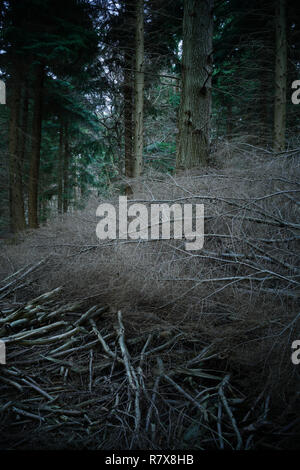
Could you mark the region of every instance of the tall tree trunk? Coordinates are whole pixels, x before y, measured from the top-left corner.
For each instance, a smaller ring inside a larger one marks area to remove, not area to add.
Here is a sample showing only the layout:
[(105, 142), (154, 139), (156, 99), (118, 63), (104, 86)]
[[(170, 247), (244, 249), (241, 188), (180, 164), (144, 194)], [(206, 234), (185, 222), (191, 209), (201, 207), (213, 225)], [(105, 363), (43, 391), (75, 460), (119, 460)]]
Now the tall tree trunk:
[(274, 141), (273, 146), (275, 152), (279, 152), (284, 151), (285, 147), (286, 115), (286, 99), (287, 77), (287, 52), (286, 29), (286, 4), (285, 0), (278, 0), (276, 4), (275, 22), (276, 42), (275, 85), (274, 119)]
[(68, 209), (69, 197), (69, 152), (68, 131), (68, 126), (66, 123), (65, 127), (64, 140), (64, 152), (63, 173), (63, 212), (66, 213)]
[[(26, 79), (23, 83), (22, 105), (21, 114), (20, 136), (20, 146), (19, 144), (20, 151), (20, 159), (23, 165), (25, 157), (27, 145), (28, 135), (27, 136), (28, 130), (28, 122), (29, 100), (29, 93), (28, 82)], [(25, 68), (24, 72), (27, 74), (28, 72), (28, 68)]]
[(15, 61), (14, 66), (14, 70), (12, 75), (11, 84), (12, 91), (11, 92), (9, 137), (9, 180), (10, 204), (11, 230), (15, 233), (24, 229), (26, 225), (25, 221), (24, 206), (22, 182), (22, 156), (20, 150), (20, 132), (21, 98), (22, 93), (21, 86), (21, 74), (20, 65)]
[[(19, 157), (20, 163), (22, 170), (22, 190), (23, 208), (27, 200), (27, 190), (26, 192), (23, 184), (24, 180), (23, 174), (24, 170), (24, 163), (26, 159), (27, 155), (28, 145), (28, 133), (29, 111), (29, 91), (28, 82), (26, 78), (23, 87), (21, 119), (19, 138)], [(27, 67), (24, 72), (27, 73)]]
[(128, 38), (126, 38), (126, 44), (124, 44), (124, 68), (123, 72), (124, 78), (123, 86), (124, 108), (124, 135), (125, 157), (125, 177), (133, 177), (133, 82), (133, 59), (132, 54), (134, 45), (130, 39), (134, 32), (134, 23), (135, 19), (134, 14), (134, 4), (133, 0), (125, 0), (125, 18), (124, 22), (128, 31)]
[(269, 140), (270, 134), (269, 130), (268, 107), (268, 81), (266, 78), (265, 67), (262, 66), (260, 78), (259, 77), (260, 83), (260, 99), (259, 97), (260, 105), (260, 121), (259, 119), (260, 127), (260, 137), (259, 135), (260, 145), (265, 146), (269, 145), (270, 141)]
[(32, 136), (32, 143), (30, 163), (29, 180), (28, 216), (29, 224), (29, 228), (38, 228), (38, 192), (39, 174), (40, 158), (41, 142), (42, 120), (42, 99), (43, 91), (44, 69), (43, 64), (37, 64), (35, 72), (35, 83), (33, 111)]
[(135, 99), (134, 108), (134, 150), (133, 173), (133, 177), (137, 177), (141, 175), (143, 160), (143, 132), (144, 96), (144, 0), (136, 0), (136, 25), (135, 48), (135, 80), (134, 95)]
[(58, 191), (58, 201), (57, 199), (58, 204), (57, 209), (59, 214), (63, 213), (62, 212), (63, 206), (63, 172), (64, 150), (64, 127), (62, 123), (61, 123), (59, 135), (59, 143), (58, 164), (58, 170), (57, 174), (58, 180), (57, 179)]
[(226, 132), (228, 141), (232, 140), (233, 134), (233, 122), (232, 107), (232, 103), (229, 99), (227, 106), (227, 115)]
[(182, 168), (190, 168), (196, 165), (205, 165), (208, 159), (211, 106), (212, 47), (213, 21), (212, 7), (213, 9), (213, 0), (184, 0), (183, 39), (182, 66), (182, 90), (179, 114), (179, 134), (177, 152), (176, 165), (177, 169)]

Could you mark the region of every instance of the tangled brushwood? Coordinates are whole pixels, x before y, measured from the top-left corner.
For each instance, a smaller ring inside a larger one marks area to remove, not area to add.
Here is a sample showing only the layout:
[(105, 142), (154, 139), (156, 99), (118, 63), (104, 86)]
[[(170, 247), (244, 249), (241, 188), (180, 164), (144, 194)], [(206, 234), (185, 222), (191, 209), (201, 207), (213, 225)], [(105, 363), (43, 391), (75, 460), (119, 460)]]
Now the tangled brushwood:
[[(7, 362), (0, 369), (0, 440), (2, 449), (292, 449), (299, 448), (299, 367), (291, 362), (292, 342), (300, 338), (299, 282), (299, 151), (288, 152), (274, 158), (266, 153), (258, 155), (256, 149), (246, 151), (241, 145), (234, 148), (235, 158), (223, 168), (207, 168), (174, 177), (150, 172), (143, 181), (134, 183), (132, 202), (203, 203), (205, 207), (205, 241), (202, 251), (185, 251), (184, 240), (98, 240), (96, 236), (96, 207), (104, 200), (92, 196), (85, 209), (54, 220), (37, 230), (1, 244), (0, 337), (6, 342)], [(116, 190), (106, 202), (115, 203), (119, 195)]]

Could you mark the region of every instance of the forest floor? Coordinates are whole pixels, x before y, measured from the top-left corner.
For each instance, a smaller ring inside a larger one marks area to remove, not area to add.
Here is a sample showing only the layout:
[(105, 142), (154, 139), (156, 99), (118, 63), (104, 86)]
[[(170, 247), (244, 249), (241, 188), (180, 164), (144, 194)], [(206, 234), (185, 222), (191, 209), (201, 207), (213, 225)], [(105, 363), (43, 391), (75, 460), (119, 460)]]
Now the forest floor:
[(300, 339), (299, 318), (299, 165), (296, 154), (288, 153), (274, 158), (266, 154), (236, 149), (234, 158), (221, 168), (207, 168), (172, 177), (150, 171), (142, 182), (136, 183), (131, 201), (149, 203), (203, 203), (205, 208), (205, 239), (203, 249), (196, 251), (186, 251), (184, 240), (98, 240), (96, 236), (96, 208), (102, 202), (118, 203), (118, 191), (105, 199), (91, 197), (84, 209), (51, 220), (38, 230), (1, 243), (0, 296), (0, 336), (6, 345), (6, 365), (0, 365), (0, 449), (296, 449), (300, 443), (300, 422), (298, 412), (300, 403), (299, 366), (291, 363), (292, 342)]

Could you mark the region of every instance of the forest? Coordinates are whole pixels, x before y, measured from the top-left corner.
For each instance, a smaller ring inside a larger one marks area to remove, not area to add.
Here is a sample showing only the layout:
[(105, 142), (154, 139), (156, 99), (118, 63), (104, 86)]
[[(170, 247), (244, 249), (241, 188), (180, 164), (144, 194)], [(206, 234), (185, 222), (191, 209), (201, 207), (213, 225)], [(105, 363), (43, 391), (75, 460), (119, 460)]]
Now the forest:
[(155, 451), (177, 450), (186, 454), (195, 451), (284, 451), (300, 449), (300, 315), (299, 311), (300, 273), (299, 254), (300, 160), (300, 2), (287, 0), (0, 0), (0, 450), (52, 450)]

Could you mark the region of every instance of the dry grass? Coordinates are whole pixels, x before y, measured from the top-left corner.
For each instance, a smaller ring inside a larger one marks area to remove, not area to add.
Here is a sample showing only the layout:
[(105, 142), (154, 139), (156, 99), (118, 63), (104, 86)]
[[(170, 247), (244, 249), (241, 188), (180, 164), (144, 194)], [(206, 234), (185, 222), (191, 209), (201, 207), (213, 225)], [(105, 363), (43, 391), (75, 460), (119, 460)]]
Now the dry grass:
[[(230, 396), (242, 434), (243, 446), (285, 448), (297, 446), (296, 434), (299, 371), (290, 361), (292, 340), (299, 339), (299, 180), (299, 153), (287, 154), (274, 158), (266, 153), (258, 154), (257, 149), (238, 142), (214, 155), (214, 168), (199, 169), (173, 178), (150, 171), (142, 182), (134, 183), (134, 201), (205, 203), (205, 242), (202, 251), (185, 251), (184, 240), (144, 241), (99, 241), (95, 234), (97, 219), (95, 213), (100, 200), (92, 197), (85, 209), (53, 220), (33, 233), (27, 233), (14, 243), (1, 245), (1, 280), (27, 265), (31, 266), (43, 259), (43, 263), (23, 278), (17, 275), (14, 282), (4, 290), (3, 304), (5, 308), (25, 303), (38, 295), (62, 286), (58, 299), (62, 304), (80, 299), (82, 312), (94, 305), (104, 305), (109, 307), (97, 328), (107, 331), (116, 323), (116, 311), (122, 311), (127, 338), (143, 338), (152, 333), (158, 334), (155, 345), (160, 345), (166, 336), (181, 334), (181, 338), (163, 352), (164, 367), (171, 371), (182, 368), (204, 348), (208, 347), (214, 357), (204, 363), (208, 374), (212, 370), (222, 378), (208, 399), (207, 406), (211, 410), (223, 403), (223, 413), (227, 414), (222, 394), (225, 377), (230, 374)], [(163, 421), (160, 436), (143, 427), (139, 445), (135, 444), (127, 420), (122, 418), (122, 430), (110, 428), (110, 436), (102, 444), (104, 448), (112, 448), (117, 435), (122, 448), (147, 446), (151, 448), (180, 447), (222, 448), (219, 426), (206, 435), (192, 431), (193, 409), (183, 401), (180, 406), (173, 396), (175, 385), (169, 382), (160, 391), (159, 408), (171, 416)], [(194, 396), (209, 386), (202, 377), (181, 379), (180, 373), (174, 373), (174, 381)], [(154, 353), (145, 366), (144, 378), (149, 394), (153, 393), (154, 381), (152, 370), (158, 358)], [(234, 426), (228, 433), (226, 446), (236, 447)], [(130, 353), (138, 359), (141, 350), (135, 349)], [(117, 202), (117, 191), (108, 202)], [(96, 444), (91, 440), (85, 443), (91, 448)], [(146, 416), (146, 410), (142, 410), (142, 421)], [(6, 287), (11, 279), (0, 284)], [(163, 400), (169, 400), (168, 408)], [(174, 440), (169, 438), (174, 431)]]

